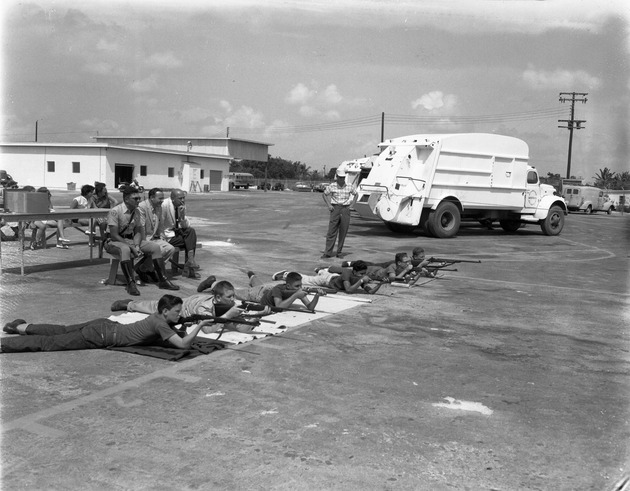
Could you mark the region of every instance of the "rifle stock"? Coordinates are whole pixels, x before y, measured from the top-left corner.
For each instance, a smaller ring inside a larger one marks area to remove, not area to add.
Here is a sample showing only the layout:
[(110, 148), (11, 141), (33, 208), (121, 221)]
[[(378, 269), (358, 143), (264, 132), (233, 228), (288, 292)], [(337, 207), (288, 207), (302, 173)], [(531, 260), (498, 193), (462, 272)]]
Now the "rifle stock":
[(247, 325), (256, 326), (260, 324), (256, 321), (250, 321), (242, 319), (236, 318), (231, 318), (231, 319), (213, 316), (208, 315), (196, 314), (184, 318), (180, 318), (180, 322), (184, 323), (191, 322), (197, 322), (205, 320), (212, 320), (218, 323), (228, 323), (243, 324)]

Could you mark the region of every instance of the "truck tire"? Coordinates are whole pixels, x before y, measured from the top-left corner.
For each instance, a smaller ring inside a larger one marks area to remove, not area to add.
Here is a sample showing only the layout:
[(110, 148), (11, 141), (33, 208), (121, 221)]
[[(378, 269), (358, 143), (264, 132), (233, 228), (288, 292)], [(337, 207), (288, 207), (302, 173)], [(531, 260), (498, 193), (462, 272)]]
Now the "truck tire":
[(455, 236), (459, 229), (461, 221), (461, 216), (458, 208), (454, 203), (447, 201), (443, 201), (438, 206), (430, 215), (427, 223), (433, 235), (438, 238), (450, 238)]
[(565, 219), (564, 212), (561, 207), (557, 206), (552, 206), (549, 210), (548, 214), (546, 218), (540, 221), (540, 225), (542, 230), (545, 235), (552, 236), (560, 234), (563, 228)]
[(522, 223), (517, 220), (516, 220), (503, 219), (499, 221), (500, 225), (505, 232), (513, 233), (514, 232), (521, 228), (522, 224)]
[(387, 228), (391, 231), (397, 233), (411, 233), (415, 230), (416, 226), (400, 224), (392, 222), (386, 222), (388, 221), (384, 222)]
[(614, 210), (614, 206), (610, 206), (606, 212), (608, 215), (612, 214), (612, 213)]
[(585, 210), (585, 214), (591, 214), (593, 213), (593, 209), (591, 205), (588, 205), (586, 209)]

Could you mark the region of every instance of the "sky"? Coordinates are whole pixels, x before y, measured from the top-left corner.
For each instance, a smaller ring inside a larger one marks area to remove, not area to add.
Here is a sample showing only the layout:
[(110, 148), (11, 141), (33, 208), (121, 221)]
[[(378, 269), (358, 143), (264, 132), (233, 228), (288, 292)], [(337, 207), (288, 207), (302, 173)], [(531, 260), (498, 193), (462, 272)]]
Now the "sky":
[(589, 180), (604, 166), (615, 172), (630, 170), (630, 9), (623, 0), (151, 0), (61, 0), (27, 1), (5, 0), (0, 8), (2, 122), (0, 142), (35, 142), (49, 142), (91, 143), (93, 136), (231, 137), (270, 143), (271, 156), (300, 162), (317, 171), (338, 166), (342, 161), (375, 154), (383, 132), (384, 139), (416, 134), (481, 132), (503, 134), (523, 139), (529, 144), (530, 162), (545, 176), (549, 172), (566, 175), (570, 132), (557, 120), (570, 119), (571, 103), (558, 100), (561, 92), (585, 93), (575, 105), (574, 119), (586, 121), (573, 135), (571, 174)]

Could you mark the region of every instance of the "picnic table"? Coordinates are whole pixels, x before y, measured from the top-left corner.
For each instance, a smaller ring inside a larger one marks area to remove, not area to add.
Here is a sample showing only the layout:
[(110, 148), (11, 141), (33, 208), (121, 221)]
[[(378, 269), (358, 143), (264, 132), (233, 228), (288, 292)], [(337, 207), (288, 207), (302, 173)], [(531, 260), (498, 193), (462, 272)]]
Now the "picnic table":
[[(109, 209), (97, 208), (89, 209), (59, 209), (51, 212), (43, 213), (22, 213), (0, 212), (0, 218), (8, 222), (18, 222), (19, 230), (20, 264), (22, 277), (24, 274), (24, 234), (25, 222), (41, 220), (86, 219), (90, 220), (89, 230), (92, 230), (93, 223), (95, 219), (108, 217)], [(2, 272), (2, 243), (0, 240), (0, 275)], [(93, 260), (93, 248), (89, 246), (89, 259)]]

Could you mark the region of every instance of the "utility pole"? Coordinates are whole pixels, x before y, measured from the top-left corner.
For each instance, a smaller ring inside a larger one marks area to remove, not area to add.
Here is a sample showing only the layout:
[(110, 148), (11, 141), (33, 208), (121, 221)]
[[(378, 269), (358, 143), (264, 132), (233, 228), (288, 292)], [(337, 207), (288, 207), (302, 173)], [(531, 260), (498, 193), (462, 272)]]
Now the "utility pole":
[(380, 143), (384, 141), (384, 122), (385, 114), (386, 113), (382, 112), (381, 119), (381, 132)]
[(587, 93), (565, 92), (561, 92), (559, 96), (559, 101), (563, 103), (568, 101), (571, 102), (571, 118), (568, 120), (558, 120), (559, 123), (566, 123), (568, 126), (557, 126), (560, 128), (569, 129), (570, 134), (569, 137), (568, 158), (567, 165), (566, 178), (569, 179), (570, 177), (572, 147), (573, 135), (573, 131), (574, 129), (578, 130), (583, 128), (582, 124), (586, 122), (586, 120), (578, 120), (574, 119), (574, 110), (575, 102), (578, 101), (583, 103), (587, 103)]
[(39, 141), (38, 140), (38, 120), (36, 120), (35, 125), (35, 142)]

